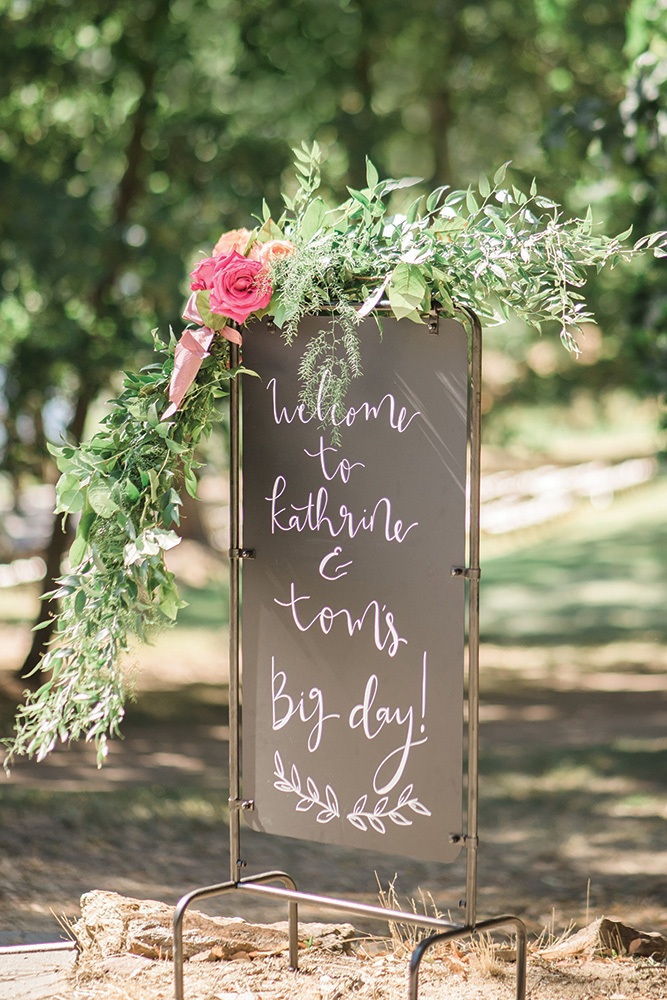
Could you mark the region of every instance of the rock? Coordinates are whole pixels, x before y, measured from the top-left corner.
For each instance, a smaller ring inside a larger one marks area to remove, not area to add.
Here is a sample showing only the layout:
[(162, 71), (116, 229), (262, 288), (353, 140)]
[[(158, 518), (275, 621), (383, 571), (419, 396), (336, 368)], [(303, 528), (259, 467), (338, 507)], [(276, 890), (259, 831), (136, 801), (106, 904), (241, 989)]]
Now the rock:
[[(347, 954), (352, 952), (352, 943), (359, 935), (353, 925), (349, 923), (338, 924), (322, 923), (315, 922), (307, 923), (299, 922), (299, 940), (309, 947), (317, 947), (332, 952)], [(287, 933), (288, 927), (288, 921), (281, 921), (268, 925), (272, 927)]]
[[(82, 950), (93, 951), (105, 957), (125, 953), (156, 959), (172, 959), (172, 930), (174, 909), (166, 904), (151, 900), (140, 900), (124, 897), (116, 893), (94, 890), (81, 897), (81, 917), (72, 929)], [(190, 909), (185, 916), (183, 927), (183, 955), (187, 959), (199, 956), (204, 960), (250, 960), (257, 957), (275, 955), (288, 949), (287, 921), (269, 925), (248, 923), (240, 918), (211, 917)], [(356, 930), (350, 925), (313, 924), (299, 924), (299, 937), (304, 946), (315, 946), (334, 951), (349, 951)]]
[(577, 956), (612, 955), (629, 955), (637, 957), (652, 957), (658, 960), (664, 960), (667, 956), (667, 938), (656, 932), (641, 931), (631, 927), (614, 918), (602, 917), (575, 933), (549, 947), (539, 949), (539, 955), (545, 959), (557, 959)]
[(619, 920), (611, 918), (603, 918), (600, 923), (599, 934), (601, 948), (610, 953), (614, 952), (621, 955), (625, 954), (636, 957), (651, 957), (657, 960), (664, 960), (667, 956), (667, 938), (656, 932), (641, 931), (624, 924)]

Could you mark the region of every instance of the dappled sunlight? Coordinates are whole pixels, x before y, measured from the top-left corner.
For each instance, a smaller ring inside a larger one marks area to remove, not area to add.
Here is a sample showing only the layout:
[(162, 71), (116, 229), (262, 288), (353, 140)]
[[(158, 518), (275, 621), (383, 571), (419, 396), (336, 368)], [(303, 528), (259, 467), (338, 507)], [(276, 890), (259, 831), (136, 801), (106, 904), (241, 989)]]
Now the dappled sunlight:
[(614, 464), (592, 461), (573, 466), (559, 467), (548, 465), (519, 472), (504, 471), (481, 477), (481, 531), (494, 535), (542, 524), (572, 511), (580, 500), (585, 498), (598, 510), (608, 509), (617, 493), (651, 480), (657, 472), (657, 464), (654, 458), (636, 458)]
[(517, 721), (542, 722), (557, 718), (558, 712), (553, 705), (533, 705), (523, 706), (503, 705), (483, 703), (480, 707), (480, 722), (506, 722)]
[(228, 628), (195, 630), (182, 625), (175, 629), (164, 632), (150, 645), (135, 642), (131, 651), (124, 660), (124, 668), (139, 690), (167, 691), (183, 682), (185, 677), (189, 683), (224, 685), (228, 682), (229, 669)]
[(666, 695), (666, 680), (664, 675), (656, 674), (644, 674), (615, 672), (613, 673), (597, 673), (581, 679), (580, 683), (581, 689), (614, 692), (654, 692)]

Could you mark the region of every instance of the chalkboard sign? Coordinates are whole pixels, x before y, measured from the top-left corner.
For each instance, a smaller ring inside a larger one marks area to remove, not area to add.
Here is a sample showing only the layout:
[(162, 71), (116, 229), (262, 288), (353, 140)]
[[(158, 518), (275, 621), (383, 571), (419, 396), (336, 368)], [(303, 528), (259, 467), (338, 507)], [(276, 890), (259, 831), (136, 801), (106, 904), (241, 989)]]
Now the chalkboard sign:
[(243, 335), (243, 363), (262, 377), (243, 379), (243, 543), (256, 557), (242, 562), (243, 798), (254, 800), (254, 811), (243, 814), (251, 827), (271, 833), (434, 860), (451, 861), (459, 851), (448, 839), (462, 828), (462, 738), (464, 650), (464, 582), (450, 573), (465, 560), (467, 393), (467, 337), (459, 322), (441, 320), (437, 336), (409, 321), (384, 320), (382, 335), (372, 318), (360, 328), (364, 375), (352, 382), (343, 408), (327, 415), (340, 429), (340, 442), (333, 445), (330, 427), (299, 403), (300, 341), (315, 334), (331, 321), (313, 316), (303, 321), (299, 337), (290, 348), (267, 322), (255, 323)]

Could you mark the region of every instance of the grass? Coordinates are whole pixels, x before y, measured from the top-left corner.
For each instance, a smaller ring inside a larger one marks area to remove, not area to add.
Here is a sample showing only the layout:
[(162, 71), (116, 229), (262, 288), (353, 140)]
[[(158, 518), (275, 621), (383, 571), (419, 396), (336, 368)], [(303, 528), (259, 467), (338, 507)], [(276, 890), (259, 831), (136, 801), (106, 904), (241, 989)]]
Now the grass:
[(128, 828), (150, 837), (158, 824), (170, 828), (174, 839), (200, 831), (208, 831), (219, 835), (220, 824), (226, 824), (228, 812), (227, 798), (224, 790), (217, 791), (182, 788), (165, 788), (157, 785), (129, 787), (101, 792), (67, 792), (19, 787), (3, 784), (0, 788), (0, 798), (4, 827), (25, 824), (27, 839), (32, 837), (30, 818), (36, 816), (49, 817), (40, 834), (50, 840), (57, 839), (67, 832), (96, 831), (95, 836), (110, 839), (116, 845), (124, 843), (124, 831)]
[(633, 640), (667, 643), (667, 477), (663, 476), (649, 485), (619, 497), (604, 514), (587, 507), (579, 508), (572, 516), (540, 530), (535, 541), (520, 543), (511, 551), (484, 559), (485, 551), (493, 553), (493, 543), (482, 543), (481, 628), (482, 640), (498, 644), (544, 646), (570, 642), (590, 646)]

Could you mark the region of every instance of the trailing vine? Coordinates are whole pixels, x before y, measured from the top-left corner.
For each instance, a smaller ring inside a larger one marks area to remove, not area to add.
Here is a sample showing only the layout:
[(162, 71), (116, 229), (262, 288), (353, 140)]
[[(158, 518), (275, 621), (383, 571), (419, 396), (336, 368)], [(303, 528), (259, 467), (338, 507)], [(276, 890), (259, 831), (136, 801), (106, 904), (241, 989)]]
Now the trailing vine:
[(117, 734), (130, 691), (118, 659), (134, 635), (145, 640), (152, 632), (174, 622), (182, 606), (172, 574), (164, 565), (164, 552), (177, 544), (182, 490), (196, 495), (196, 448), (219, 418), (217, 404), (237, 370), (229, 370), (228, 341), (219, 339), (206, 360), (176, 420), (161, 421), (173, 363), (173, 341), (164, 362), (125, 376), (123, 389), (97, 435), (77, 449), (68, 445), (51, 448), (61, 473), (56, 492), (56, 513), (79, 516), (77, 532), (69, 554), (70, 568), (49, 597), (60, 602), (55, 634), (39, 667), (49, 678), (18, 708), (15, 737), (7, 742), (6, 770), (18, 754), (43, 759), (57, 744), (81, 737), (95, 742), (99, 765), (107, 754), (107, 738)]

